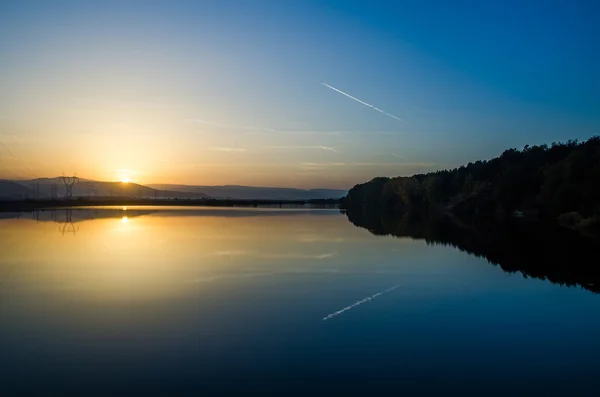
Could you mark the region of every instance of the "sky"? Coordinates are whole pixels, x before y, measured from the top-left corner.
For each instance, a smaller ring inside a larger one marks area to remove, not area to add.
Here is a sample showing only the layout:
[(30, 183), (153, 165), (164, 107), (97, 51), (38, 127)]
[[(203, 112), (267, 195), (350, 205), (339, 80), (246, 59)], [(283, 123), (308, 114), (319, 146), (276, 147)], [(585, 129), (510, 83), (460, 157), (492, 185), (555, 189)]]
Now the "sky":
[(1, 1), (0, 10), (0, 178), (13, 179), (56, 176), (64, 173), (97, 180), (210, 185), (230, 184), (308, 188), (348, 188), (377, 176), (408, 175), (459, 166), (468, 162), (495, 157), (508, 148), (573, 139), (583, 140), (600, 133), (600, 3), (593, 1), (393, 1), (135, 1)]

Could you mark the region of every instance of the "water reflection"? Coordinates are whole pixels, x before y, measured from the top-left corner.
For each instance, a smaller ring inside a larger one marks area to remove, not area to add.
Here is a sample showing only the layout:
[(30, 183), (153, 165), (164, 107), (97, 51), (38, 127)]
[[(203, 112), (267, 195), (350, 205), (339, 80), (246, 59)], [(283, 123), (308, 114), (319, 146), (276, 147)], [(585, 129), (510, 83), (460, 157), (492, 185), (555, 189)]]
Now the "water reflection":
[(543, 224), (514, 221), (496, 222), (482, 221), (472, 224), (467, 224), (449, 214), (434, 214), (424, 218), (405, 215), (401, 217), (385, 216), (376, 212), (349, 211), (345, 214), (354, 225), (368, 230), (375, 235), (389, 235), (426, 241), (429, 244), (454, 247), (473, 255), (486, 258), (490, 263), (498, 265), (507, 272), (521, 272), (524, 276), (544, 279), (561, 285), (579, 286), (594, 292), (600, 292), (600, 268), (595, 264), (600, 254), (600, 241), (554, 224)]
[[(195, 283), (212, 280), (274, 275), (286, 272), (300, 273), (334, 271), (325, 265), (326, 261), (338, 255), (335, 240), (329, 241), (326, 235), (339, 233), (343, 222), (334, 211), (312, 211), (313, 217), (309, 211), (276, 211), (267, 211), (227, 209), (191, 210), (119, 207), (115, 208), (74, 209), (43, 211), (29, 217), (19, 214), (12, 218), (2, 220), (0, 232), (0, 249), (3, 253), (0, 267), (6, 267), (8, 263), (23, 263), (19, 280), (13, 287), (26, 289), (29, 283), (35, 283), (36, 287), (59, 288), (56, 293), (77, 295), (79, 299), (103, 300), (136, 299), (163, 299), (168, 296), (182, 296)], [(321, 215), (331, 215), (337, 220), (324, 228)], [(259, 214), (271, 217), (267, 225)], [(59, 234), (50, 233), (54, 229), (57, 222)], [(70, 234), (74, 239), (63, 239)]]
[[(189, 209), (113, 207), (25, 214), (3, 215), (0, 225), (0, 396), (56, 395), (65, 396), (92, 395), (162, 396), (167, 395), (363, 395), (536, 395), (593, 395), (600, 344), (600, 296), (578, 288), (562, 288), (547, 281), (528, 279), (489, 264), (483, 259), (444, 245), (427, 243), (444, 239), (495, 256), (506, 269), (510, 264), (488, 240), (431, 223), (364, 221), (377, 233), (414, 236), (402, 239), (374, 235), (359, 227), (353, 227), (337, 210)], [(63, 236), (59, 229), (64, 223), (78, 226), (77, 234)]]

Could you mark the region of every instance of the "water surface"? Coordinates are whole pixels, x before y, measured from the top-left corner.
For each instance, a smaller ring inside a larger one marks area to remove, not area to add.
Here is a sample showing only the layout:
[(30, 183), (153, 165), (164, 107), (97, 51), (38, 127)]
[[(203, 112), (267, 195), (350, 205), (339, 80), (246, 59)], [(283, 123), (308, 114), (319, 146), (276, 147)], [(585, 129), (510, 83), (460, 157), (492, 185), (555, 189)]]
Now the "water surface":
[(193, 395), (395, 395), (597, 395), (600, 347), (600, 295), (578, 287), (568, 287), (507, 272), (483, 259), (448, 246), (426, 244), (425, 240), (374, 235), (351, 224), (338, 210), (274, 209), (211, 209), (117, 208), (63, 210), (24, 215), (2, 214), (0, 225), (0, 395), (100, 395), (104, 396)]

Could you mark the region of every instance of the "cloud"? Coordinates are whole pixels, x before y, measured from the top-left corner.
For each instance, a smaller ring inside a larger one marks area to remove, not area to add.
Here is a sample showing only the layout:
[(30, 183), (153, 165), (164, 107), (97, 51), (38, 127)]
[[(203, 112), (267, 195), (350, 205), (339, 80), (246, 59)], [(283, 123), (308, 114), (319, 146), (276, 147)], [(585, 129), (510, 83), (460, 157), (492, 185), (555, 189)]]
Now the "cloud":
[(334, 237), (319, 235), (308, 235), (304, 236), (299, 236), (298, 241), (305, 243), (313, 243), (317, 242), (321, 243), (325, 242), (336, 243), (347, 241), (345, 238), (341, 237)]
[(357, 98), (350, 95), (345, 92), (338, 89), (327, 84), (323, 82), (321, 84), (341, 94), (346, 96), (351, 99), (360, 103), (363, 105), (368, 107), (387, 116), (395, 119), (399, 121), (403, 121), (400, 118), (383, 110), (376, 107)]
[(229, 251), (219, 251), (211, 253), (210, 255), (215, 256), (242, 256), (247, 255), (250, 253), (248, 251), (236, 250), (233, 250)]
[(187, 119), (184, 121), (188, 122), (205, 124), (212, 125), (225, 128), (229, 128), (229, 126), (224, 124), (209, 121), (200, 119)]
[(200, 119), (187, 119), (184, 121), (188, 122), (206, 124), (218, 127), (220, 128), (237, 129), (252, 131), (259, 132), (257, 131), (276, 132), (274, 129), (266, 127), (251, 126), (237, 125), (226, 124), (218, 122), (211, 121)]
[(280, 274), (276, 272), (254, 272), (252, 273), (244, 273), (228, 274), (209, 276), (202, 277), (191, 280), (190, 283), (197, 283), (217, 281), (219, 280), (228, 279), (251, 278), (257, 277), (272, 276)]
[(328, 151), (336, 153), (338, 153), (338, 152), (335, 148), (327, 146), (319, 145), (314, 145), (312, 146), (266, 146), (265, 149), (273, 149), (294, 150), (319, 150)]
[(310, 170), (320, 170), (326, 168), (337, 167), (341, 167), (346, 166), (346, 163), (340, 162), (319, 163), (305, 162), (300, 164), (300, 168)]
[(290, 130), (292, 129), (287, 130), (278, 130), (277, 132), (282, 134), (291, 135), (327, 135), (339, 137), (343, 136), (351, 132), (350, 131), (332, 130)]
[(211, 150), (217, 151), (228, 152), (243, 152), (248, 151), (244, 148), (240, 148), (222, 147), (211, 147)]
[(407, 160), (407, 158), (403, 156), (399, 155), (395, 153), (391, 153), (392, 156), (397, 157), (404, 160)]
[(315, 254), (293, 253), (274, 253), (245, 251), (241, 250), (240, 251), (234, 250), (229, 251), (217, 251), (210, 254), (212, 256), (232, 257), (233, 256), (243, 256), (273, 259), (309, 259), (318, 260), (327, 259), (335, 256), (339, 253), (335, 252), (328, 252)]
[(381, 135), (390, 135), (393, 133), (389, 131), (354, 130), (335, 130), (303, 129), (277, 129), (260, 126), (250, 126), (226, 124), (218, 122), (201, 119), (184, 119), (185, 122), (211, 125), (220, 128), (227, 129), (242, 130), (245, 135), (271, 135), (275, 134), (280, 135), (303, 136), (326, 136), (341, 137), (358, 134)]
[(286, 253), (287, 254), (271, 253), (258, 253), (256, 256), (264, 258), (275, 259), (314, 259), (319, 260), (331, 258), (337, 255), (337, 252), (326, 252), (328, 253), (316, 254)]
[(263, 131), (272, 132), (276, 132), (276, 130), (271, 128), (263, 127), (246, 126), (242, 126), (241, 128), (252, 131)]
[(303, 166), (312, 167), (324, 167), (341, 166), (345, 166), (346, 164), (347, 163), (339, 162), (319, 163), (305, 162), (300, 164)]
[(362, 304), (372, 300), (380, 296), (397, 288), (400, 285), (396, 285), (392, 287), (385, 290), (364, 298), (350, 305), (328, 315), (321, 320), (325, 321), (337, 316)]
[(316, 148), (322, 150), (336, 152), (337, 154), (337, 150), (331, 147), (319, 145), (320, 146), (316, 146)]
[(348, 164), (353, 166), (376, 167), (404, 167), (402, 168), (411, 167), (432, 167), (437, 166), (437, 163), (414, 162), (410, 163), (405, 162), (401, 163), (394, 163), (390, 162), (386, 163), (382, 162), (356, 162)]

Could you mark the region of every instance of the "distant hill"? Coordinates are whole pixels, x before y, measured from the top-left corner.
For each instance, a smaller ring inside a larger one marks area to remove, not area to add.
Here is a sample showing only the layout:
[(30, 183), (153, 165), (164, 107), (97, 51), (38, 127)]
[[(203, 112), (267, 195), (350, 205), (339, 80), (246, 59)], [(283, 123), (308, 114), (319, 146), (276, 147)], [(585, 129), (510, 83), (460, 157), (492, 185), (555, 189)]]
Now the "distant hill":
[[(187, 192), (157, 189), (134, 183), (110, 182), (104, 182), (82, 179), (73, 186), (73, 197), (88, 197), (92, 196), (99, 197), (129, 197), (152, 198), (207, 198), (207, 195), (200, 192)], [(44, 178), (22, 181), (12, 181), (28, 190), (33, 198), (39, 186), (39, 198), (49, 198), (52, 193), (52, 185), (56, 185), (58, 197), (64, 197), (66, 190), (64, 185), (57, 176), (57, 178)]]
[(22, 185), (16, 182), (12, 181), (4, 180), (0, 180), (0, 199), (22, 199), (26, 198), (33, 197), (33, 191)]
[(160, 184), (151, 184), (147, 186), (157, 189), (161, 189), (193, 193), (202, 193), (215, 198), (255, 199), (286, 200), (297, 200), (320, 199), (340, 198), (346, 195), (347, 190), (327, 189), (314, 189), (308, 190), (289, 188), (263, 187), (256, 187), (232, 185), (216, 186), (196, 186), (182, 185)]
[[(110, 182), (96, 181), (82, 178), (73, 186), (73, 197), (121, 197), (199, 199), (200, 198), (234, 199), (277, 200), (338, 199), (345, 196), (348, 191), (333, 189), (314, 189), (308, 190), (289, 188), (239, 186), (235, 185), (213, 186), (198, 186), (167, 184), (158, 184), (142, 185), (134, 183)], [(53, 186), (55, 184), (58, 197), (64, 197), (66, 189), (59, 177), (53, 178), (41, 178), (29, 180), (6, 181), (6, 186), (1, 188), (0, 197), (11, 198), (35, 198), (38, 191), (40, 198), (48, 198), (52, 196)]]

